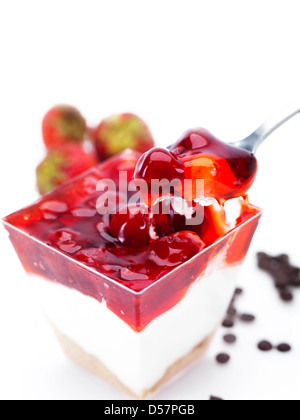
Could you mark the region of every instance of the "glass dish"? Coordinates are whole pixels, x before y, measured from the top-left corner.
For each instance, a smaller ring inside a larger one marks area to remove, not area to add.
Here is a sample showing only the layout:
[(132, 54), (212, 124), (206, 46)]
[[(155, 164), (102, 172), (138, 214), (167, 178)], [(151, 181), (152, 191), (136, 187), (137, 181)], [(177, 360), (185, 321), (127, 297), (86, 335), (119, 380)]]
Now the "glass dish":
[(146, 397), (187, 367), (204, 353), (214, 333), (221, 322), (235, 290), (240, 268), (248, 250), (262, 213), (260, 209), (247, 203), (249, 216), (222, 237), (189, 260), (152, 282), (140, 280), (139, 290), (133, 290), (129, 281), (113, 278), (75, 258), (77, 247), (63, 251), (52, 246), (44, 239), (51, 229), (60, 229), (66, 219), (64, 204), (71, 208), (75, 197), (86, 204), (75, 214), (73, 224), (77, 223), (76, 215), (80, 213), (84, 220), (87, 238), (90, 239), (89, 228), (95, 225), (96, 213), (85, 211), (88, 205), (95, 206), (98, 182), (103, 178), (116, 179), (119, 171), (127, 171), (128, 179), (132, 178), (135, 164), (139, 155), (134, 152), (128, 151), (119, 157), (102, 164), (40, 199), (36, 203), (5, 218), (4, 223), (14, 247), (25, 269), (32, 277), (31, 282), (39, 297), (47, 317), (51, 323), (64, 350), (71, 359), (116, 387), (139, 399)]

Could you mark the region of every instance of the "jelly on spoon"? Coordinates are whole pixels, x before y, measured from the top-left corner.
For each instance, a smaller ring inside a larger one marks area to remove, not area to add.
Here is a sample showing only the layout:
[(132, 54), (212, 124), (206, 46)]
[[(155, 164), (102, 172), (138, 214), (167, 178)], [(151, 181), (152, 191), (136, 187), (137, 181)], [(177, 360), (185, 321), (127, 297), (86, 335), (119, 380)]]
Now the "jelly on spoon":
[[(224, 143), (217, 139), (205, 129), (198, 128), (186, 131), (179, 140), (165, 151), (164, 155), (169, 157), (168, 161), (163, 164), (153, 157), (161, 155), (161, 149), (153, 148), (141, 157), (136, 168), (135, 175), (136, 180), (143, 179), (149, 187), (154, 180), (160, 180), (165, 177), (169, 181), (178, 180), (181, 191), (175, 191), (175, 194), (181, 196), (189, 202), (199, 197), (198, 184), (198, 180), (204, 180), (204, 196), (214, 198), (219, 201), (237, 197), (244, 195), (251, 186), (254, 181), (257, 169), (257, 161), (253, 154), (245, 150)], [(156, 193), (153, 197), (148, 191), (148, 198), (144, 193), (144, 199), (152, 206), (157, 198)]]
[[(250, 135), (242, 140), (228, 144), (219, 140), (206, 130), (202, 128), (189, 130), (174, 144), (168, 148), (170, 154), (168, 166), (158, 165), (152, 158), (153, 153), (157, 156), (157, 149), (154, 148), (141, 157), (135, 172), (135, 179), (144, 179), (149, 185), (152, 177), (159, 179), (163, 166), (167, 174), (166, 178), (170, 179), (170, 174), (176, 172), (180, 173), (179, 179), (182, 185), (183, 196), (188, 202), (200, 198), (198, 192), (196, 184), (198, 180), (204, 180), (204, 196), (214, 198), (221, 203), (229, 199), (245, 195), (255, 181), (257, 170), (257, 161), (255, 157), (255, 153), (264, 140), (268, 137), (278, 128), (300, 112), (299, 103), (288, 107), (269, 119)], [(149, 198), (149, 193), (147, 198), (148, 204), (152, 204), (156, 197)], [(189, 188), (183, 185), (185, 180), (191, 180)], [(151, 171), (146, 171), (148, 162), (152, 162)], [(179, 169), (183, 168), (184, 177)]]

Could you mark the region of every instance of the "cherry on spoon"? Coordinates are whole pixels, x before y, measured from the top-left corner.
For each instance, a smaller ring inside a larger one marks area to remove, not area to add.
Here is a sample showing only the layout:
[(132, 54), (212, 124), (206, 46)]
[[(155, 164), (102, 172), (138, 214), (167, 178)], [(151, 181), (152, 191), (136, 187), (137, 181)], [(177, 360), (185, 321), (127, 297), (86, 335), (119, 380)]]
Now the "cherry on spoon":
[[(184, 198), (188, 203), (206, 196), (220, 201), (245, 195), (254, 181), (257, 169), (257, 162), (255, 156), (246, 150), (238, 148), (220, 141), (204, 128), (195, 128), (187, 131), (172, 145), (168, 149), (154, 148), (144, 154), (137, 163), (134, 177), (137, 182), (143, 181), (140, 186), (140, 190), (146, 203), (152, 207), (160, 197), (174, 195)], [(158, 186), (165, 181), (164, 188)]]
[[(257, 169), (257, 161), (255, 155), (258, 148), (266, 138), (284, 123), (300, 112), (299, 104), (298, 107), (293, 106), (281, 112), (268, 120), (249, 136), (240, 141), (232, 143), (226, 143), (219, 140), (206, 130), (202, 128), (197, 128), (186, 131), (181, 138), (167, 149), (154, 148), (142, 156), (137, 165), (135, 172), (135, 180), (145, 180), (148, 186), (157, 180), (164, 178), (170, 182), (176, 179), (179, 183), (179, 191), (174, 192), (189, 201), (201, 198), (201, 196), (214, 198), (221, 203), (229, 199), (244, 196), (255, 181)], [(148, 196), (143, 194), (145, 201), (152, 206), (158, 197), (158, 193), (152, 195), (148, 187)], [(197, 186), (198, 181), (204, 181), (204, 194), (199, 193)], [(187, 189), (184, 184), (188, 180), (192, 181)], [(184, 186), (184, 196), (182, 192)]]

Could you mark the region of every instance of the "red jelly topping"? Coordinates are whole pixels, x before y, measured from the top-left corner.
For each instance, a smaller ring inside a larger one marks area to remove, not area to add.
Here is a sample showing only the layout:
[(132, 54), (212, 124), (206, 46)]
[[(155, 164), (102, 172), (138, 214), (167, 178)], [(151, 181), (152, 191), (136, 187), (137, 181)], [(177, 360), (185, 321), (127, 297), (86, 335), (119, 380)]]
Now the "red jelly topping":
[[(147, 205), (138, 205), (139, 213), (131, 203), (127, 208), (135, 211), (123, 214), (125, 207), (119, 207), (120, 197), (124, 203), (124, 191), (119, 191), (119, 172), (126, 172), (129, 183), (133, 179), (134, 171), (140, 154), (127, 152), (98, 166), (47, 195), (34, 204), (6, 218), (5, 223), (14, 246), (26, 270), (75, 289), (100, 301), (105, 300), (107, 306), (135, 330), (140, 331), (154, 318), (173, 306), (181, 299), (195, 279), (205, 273), (207, 265), (217, 256), (224, 255), (224, 261), (229, 264), (240, 262), (246, 254), (259, 219), (259, 210), (245, 202), (241, 216), (232, 232), (224, 236), (230, 229), (226, 222), (223, 208), (218, 206), (204, 207), (204, 222), (197, 226), (189, 226), (186, 218), (172, 209), (169, 215), (149, 215)], [(117, 187), (116, 214), (109, 216), (99, 214), (99, 199), (105, 192), (97, 191), (98, 181), (105, 179), (114, 180)], [(177, 145), (174, 149), (179, 158), (166, 151), (164, 164), (172, 164), (183, 156), (190, 156), (188, 151)], [(174, 171), (170, 170), (171, 176), (181, 174), (181, 165), (175, 165)], [(128, 202), (135, 192), (130, 192), (127, 198)], [(212, 248), (206, 246), (218, 241)]]
[(196, 234), (186, 231), (185, 232), (181, 232), (165, 237), (153, 241), (149, 248), (148, 260), (152, 262), (159, 267), (175, 267), (182, 263), (187, 261), (206, 247), (204, 243)]
[[(154, 148), (145, 154), (140, 160), (137, 166), (135, 174), (136, 179), (145, 179), (148, 184), (154, 179), (162, 179), (163, 176), (169, 179), (182, 179), (194, 180), (188, 191), (186, 186), (184, 190), (184, 198), (190, 201), (199, 198), (197, 194), (196, 183), (197, 180), (204, 180), (204, 195), (207, 197), (213, 197), (221, 202), (227, 199), (242, 196), (247, 192), (254, 182), (257, 170), (257, 162), (255, 156), (246, 150), (240, 149), (224, 143), (217, 139), (205, 129), (200, 128), (187, 131), (176, 143), (169, 147), (169, 161), (166, 165), (166, 171), (165, 173), (157, 163), (157, 155), (162, 154), (161, 149)], [(184, 169), (184, 177), (182, 174), (182, 166)], [(148, 169), (150, 163), (151, 170)], [(148, 201), (153, 204), (153, 201)]]
[(225, 211), (223, 207), (217, 205), (203, 206), (194, 202), (192, 204), (194, 210), (200, 217), (200, 222), (195, 224), (190, 222), (196, 217), (192, 214), (192, 220), (188, 220), (185, 215), (179, 214), (173, 207), (169, 200), (168, 199), (157, 203), (153, 208), (154, 213), (152, 219), (152, 226), (158, 237), (168, 236), (176, 232), (189, 231), (196, 233), (204, 242), (208, 246), (227, 233), (231, 229), (227, 223), (226, 218)]
[(76, 232), (70, 229), (60, 229), (50, 233), (46, 238), (46, 243), (59, 249), (64, 252), (69, 254), (73, 254), (86, 247), (86, 241), (82, 233)]

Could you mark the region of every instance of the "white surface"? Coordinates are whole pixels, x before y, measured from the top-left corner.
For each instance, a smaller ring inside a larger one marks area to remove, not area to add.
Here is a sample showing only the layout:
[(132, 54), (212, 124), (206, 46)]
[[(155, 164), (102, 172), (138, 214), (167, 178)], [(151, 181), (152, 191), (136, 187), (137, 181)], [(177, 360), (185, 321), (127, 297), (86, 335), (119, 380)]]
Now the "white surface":
[[(34, 168), (42, 158), (44, 152), (40, 137), (40, 121), (48, 108), (58, 102), (67, 102), (77, 105), (92, 123), (114, 112), (133, 111), (144, 117), (151, 127), (159, 145), (167, 145), (176, 139), (186, 128), (202, 125), (224, 140), (237, 140), (245, 136), (274, 111), (300, 96), (299, 19), (300, 6), (297, 0), (208, 1), (192, 0), (185, 2), (174, 0), (143, 2), (139, 1), (59, 0), (14, 0), (0, 3), (0, 90), (1, 146), (0, 161), (1, 217), (29, 203), (37, 196), (34, 190)], [(245, 286), (246, 294), (239, 302), (240, 309), (256, 313), (258, 320), (254, 325), (238, 325), (235, 329), (239, 337), (239, 343), (231, 349), (217, 337), (207, 357), (188, 375), (159, 394), (157, 398), (207, 398), (211, 393), (234, 399), (299, 399), (300, 345), (300, 291), (296, 291), (294, 304), (284, 305), (279, 301), (268, 277), (256, 270), (253, 255), (257, 249), (290, 253), (295, 264), (300, 265), (299, 252), (299, 186), (300, 118), (296, 118), (278, 131), (259, 149), (260, 172), (250, 195), (252, 201), (266, 210), (246, 264), (241, 282)], [(0, 319), (0, 398), (85, 398), (118, 399), (120, 395), (65, 360), (47, 326), (39, 315), (27, 287), (26, 277), (5, 235), (1, 232), (0, 243), (1, 267)], [(274, 341), (289, 341), (295, 350), (289, 354), (262, 354), (255, 349), (256, 342), (265, 336)], [(221, 367), (214, 364), (215, 352), (228, 349), (233, 356), (230, 365)]]
[(155, 319), (140, 332), (136, 333), (122, 320), (106, 307), (105, 302), (100, 303), (93, 298), (84, 295), (77, 291), (52, 282), (42, 280), (35, 276), (30, 280), (45, 314), (57, 330), (77, 344), (89, 354), (93, 355), (105, 365), (123, 384), (135, 394), (141, 396), (156, 385), (163, 377), (169, 367), (193, 350), (197, 345), (210, 336), (224, 315), (235, 289), (240, 266), (228, 267), (221, 269), (217, 268), (219, 258), (208, 267), (207, 274), (195, 281), (184, 298), (178, 304)]

